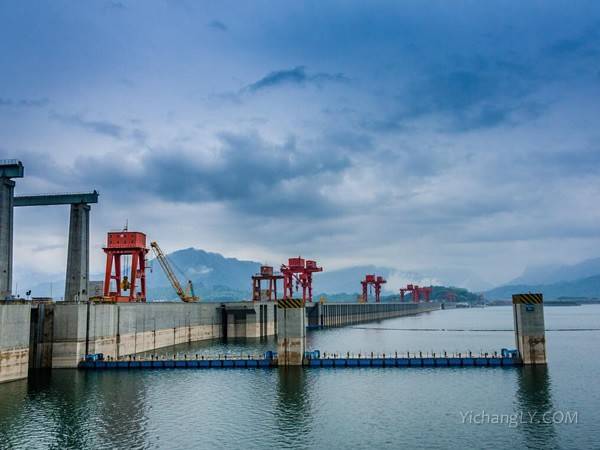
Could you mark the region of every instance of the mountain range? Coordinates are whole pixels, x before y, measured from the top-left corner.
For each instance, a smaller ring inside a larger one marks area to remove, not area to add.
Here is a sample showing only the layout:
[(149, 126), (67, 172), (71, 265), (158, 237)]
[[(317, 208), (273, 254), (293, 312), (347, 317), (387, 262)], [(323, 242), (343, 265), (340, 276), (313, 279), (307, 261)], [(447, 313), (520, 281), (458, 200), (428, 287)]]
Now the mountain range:
[[(193, 248), (186, 248), (167, 254), (168, 258), (181, 282), (191, 279), (196, 291), (201, 297), (216, 300), (249, 299), (251, 290), (251, 276), (260, 271), (261, 262), (224, 257), (220, 254)], [(372, 273), (383, 276), (387, 281), (383, 289), (383, 295), (397, 294), (399, 288), (409, 283), (422, 285), (453, 286), (466, 287), (472, 290), (481, 290), (489, 285), (468, 271), (456, 269), (432, 269), (426, 271), (427, 275), (411, 271), (401, 271), (393, 268), (370, 265), (362, 265), (334, 270), (325, 268), (324, 272), (315, 274), (313, 285), (315, 295), (324, 294), (355, 294), (361, 291), (360, 280), (364, 278), (365, 274)], [(175, 298), (175, 293), (158, 262), (151, 258), (147, 275), (148, 299), (154, 300)], [(27, 288), (32, 290), (32, 295), (37, 297), (50, 296), (60, 298), (64, 291), (64, 279), (58, 278), (51, 282), (42, 280), (40, 275), (27, 277), (31, 281)], [(90, 274), (90, 280), (103, 280), (103, 273)]]
[(559, 282), (566, 282), (591, 277), (595, 275), (600, 275), (600, 258), (588, 259), (572, 265), (544, 265), (529, 267), (525, 269), (522, 275), (507, 283), (509, 285), (518, 285), (527, 284), (525, 285), (555, 284)]
[[(346, 294), (349, 298), (361, 291), (360, 281), (368, 272), (383, 276), (388, 281), (383, 290), (384, 295), (397, 294), (399, 288), (409, 283), (422, 285), (451, 286), (466, 288), (475, 292), (483, 292), (487, 300), (508, 299), (514, 292), (543, 292), (547, 298), (574, 297), (600, 298), (600, 257), (571, 265), (548, 265), (526, 268), (521, 275), (505, 285), (494, 288), (468, 271), (460, 269), (432, 269), (424, 271), (427, 275), (417, 272), (403, 271), (388, 267), (364, 265), (334, 270), (327, 270), (314, 276), (314, 294)], [(257, 262), (225, 257), (220, 254), (193, 248), (187, 248), (167, 254), (180, 281), (191, 279), (198, 294), (203, 298), (218, 301), (250, 298), (251, 276), (259, 271), (261, 264)], [(157, 260), (150, 260), (147, 278), (149, 300), (165, 300), (177, 298)], [(31, 288), (34, 296), (49, 296), (51, 292), (55, 298), (60, 297), (64, 291), (64, 279), (51, 282), (40, 282)], [(104, 274), (90, 274), (90, 280), (101, 280)]]
[(593, 258), (570, 265), (546, 265), (529, 267), (524, 270), (523, 274), (506, 284), (484, 292), (486, 300), (503, 300), (510, 299), (513, 293), (522, 292), (542, 292), (546, 299), (571, 298), (575, 297), (593, 299), (600, 298), (600, 258)]

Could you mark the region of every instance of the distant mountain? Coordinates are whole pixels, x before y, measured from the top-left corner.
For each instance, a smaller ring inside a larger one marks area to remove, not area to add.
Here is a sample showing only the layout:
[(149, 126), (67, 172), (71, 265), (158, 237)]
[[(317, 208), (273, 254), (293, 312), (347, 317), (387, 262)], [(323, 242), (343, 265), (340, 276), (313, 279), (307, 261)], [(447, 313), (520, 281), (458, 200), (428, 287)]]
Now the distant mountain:
[[(177, 276), (182, 283), (189, 279), (193, 282), (196, 293), (205, 299), (219, 301), (226, 300), (249, 299), (251, 294), (251, 276), (260, 271), (261, 262), (227, 258), (220, 254), (193, 248), (187, 248), (170, 253), (167, 256)], [(480, 290), (476, 286), (489, 286), (467, 271), (456, 269), (431, 269), (433, 276), (424, 274), (371, 265), (364, 265), (329, 271), (325, 266), (325, 271), (314, 275), (313, 289), (314, 295), (327, 294), (346, 294), (354, 298), (361, 290), (360, 280), (367, 274), (375, 274), (383, 276), (387, 281), (382, 292), (387, 295), (398, 293), (398, 289), (410, 282), (423, 286), (435, 285), (440, 286), (456, 286), (473, 290)], [(157, 260), (151, 258), (147, 275), (148, 300), (169, 300), (176, 299), (176, 295)], [(33, 296), (50, 296), (50, 287), (55, 298), (61, 298), (64, 294), (64, 276), (52, 283), (39, 279), (34, 283)], [(104, 274), (90, 274), (90, 280), (101, 280)], [(280, 282), (279, 291), (282, 287)]]
[(503, 300), (510, 299), (514, 293), (541, 292), (547, 300), (557, 299), (561, 297), (571, 297), (600, 298), (600, 275), (597, 275), (570, 281), (565, 281), (547, 284), (518, 284), (502, 286), (483, 293), (487, 300)]
[(435, 280), (439, 281), (439, 284), (447, 286), (455, 286), (467, 289), (474, 292), (482, 292), (490, 289), (494, 287), (494, 285), (483, 279), (475, 273), (467, 269), (461, 268), (430, 268), (425, 271), (429, 276)]
[[(481, 303), (482, 299), (480, 295), (469, 291), (466, 289), (462, 288), (439, 286), (433, 285), (430, 299), (434, 301), (448, 301), (474, 303)], [(334, 302), (355, 302), (358, 298), (358, 294), (339, 293), (337, 294), (328, 294), (323, 296), (329, 301)], [(400, 300), (400, 296), (397, 292), (393, 294), (381, 295), (381, 302), (396, 302)], [(408, 292), (404, 298), (408, 302), (412, 302), (412, 295)]]
[[(191, 279), (195, 287), (213, 289), (220, 286), (236, 290), (251, 291), (251, 276), (260, 271), (260, 262), (239, 260), (235, 258), (227, 258), (217, 253), (212, 253), (193, 248), (188, 248), (171, 253), (167, 256), (177, 275), (182, 282), (186, 279)], [(149, 262), (152, 270), (147, 273), (148, 290), (160, 287), (169, 286), (169, 282), (158, 262), (154, 259)]]
[[(260, 270), (260, 263), (255, 261), (244, 261), (233, 258), (226, 258), (217, 253), (210, 253), (203, 250), (189, 248), (168, 254), (169, 260), (174, 267), (181, 280), (191, 279), (196, 289), (202, 295), (210, 297), (227, 291), (231, 295), (238, 295), (242, 298), (249, 298), (251, 290), (251, 276)], [(413, 272), (402, 272), (391, 268), (366, 265), (334, 270), (326, 270), (313, 276), (313, 290), (314, 294), (358, 293), (361, 289), (360, 281), (367, 274), (374, 273), (385, 277), (389, 281), (384, 287), (384, 292), (391, 293), (397, 293), (397, 289), (407, 283), (414, 283), (422, 285), (441, 284), (452, 285), (456, 284), (449, 280), (429, 277)], [(163, 298), (167, 296), (173, 297), (174, 293), (157, 261), (151, 260), (152, 271), (147, 274), (149, 298)]]
[(364, 278), (366, 274), (375, 274), (384, 277), (387, 281), (382, 290), (389, 293), (392, 292), (396, 293), (399, 288), (407, 283), (412, 283), (424, 285), (431, 285), (433, 281), (420, 274), (411, 272), (402, 272), (386, 267), (380, 267), (372, 265), (366, 265), (364, 266), (357, 266), (335, 270), (325, 270), (324, 272), (316, 274), (313, 279), (313, 291), (316, 293), (334, 294), (341, 293), (360, 293), (362, 288), (360, 281)]
[(526, 268), (522, 275), (510, 281), (507, 285), (521, 285), (525, 284), (529, 285), (546, 284), (550, 284), (567, 281), (571, 281), (591, 277), (596, 275), (600, 275), (600, 258), (595, 258), (582, 261), (573, 265), (547, 265), (530, 267)]

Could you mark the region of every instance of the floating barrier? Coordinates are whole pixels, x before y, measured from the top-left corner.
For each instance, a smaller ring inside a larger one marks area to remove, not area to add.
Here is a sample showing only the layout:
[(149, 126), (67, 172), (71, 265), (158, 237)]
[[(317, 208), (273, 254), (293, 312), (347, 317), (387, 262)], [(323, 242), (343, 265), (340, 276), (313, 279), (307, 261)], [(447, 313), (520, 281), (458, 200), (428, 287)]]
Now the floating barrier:
[[(322, 357), (319, 351), (306, 352), (303, 365), (312, 368), (320, 367), (325, 368), (399, 367), (403, 368), (418, 367), (506, 367), (521, 366), (522, 362), (514, 351), (503, 349), (500, 354), (466, 355), (425, 355), (421, 353), (409, 354), (405, 356), (379, 354), (361, 355), (352, 355), (348, 352), (345, 357), (337, 354), (326, 354)], [(191, 357), (174, 355), (173, 359), (154, 357), (148, 359), (132, 357), (127, 359), (112, 360), (104, 358), (102, 354), (89, 355), (79, 363), (78, 367), (85, 370), (124, 369), (207, 368), (264, 368), (277, 367), (277, 353), (270, 351), (262, 355), (233, 356), (229, 355), (195, 355)]]
[(252, 358), (248, 359), (229, 359), (216, 358), (212, 359), (162, 359), (140, 360), (85, 360), (80, 362), (78, 366), (81, 369), (91, 370), (106, 369), (153, 369), (176, 368), (259, 368), (270, 367), (276, 364), (276, 360), (260, 358), (256, 359)]
[(329, 358), (307, 359), (305, 365), (311, 367), (498, 367), (517, 366), (521, 365), (521, 361), (516, 358), (507, 358), (490, 356), (477, 358), (469, 357), (439, 357), (381, 358), (355, 358), (335, 357)]

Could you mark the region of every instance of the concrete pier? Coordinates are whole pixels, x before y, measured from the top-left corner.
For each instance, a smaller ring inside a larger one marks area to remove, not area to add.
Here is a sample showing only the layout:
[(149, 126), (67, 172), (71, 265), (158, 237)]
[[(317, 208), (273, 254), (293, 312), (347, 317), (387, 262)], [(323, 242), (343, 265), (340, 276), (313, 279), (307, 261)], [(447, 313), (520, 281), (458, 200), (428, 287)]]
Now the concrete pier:
[(302, 366), (306, 344), (306, 312), (303, 300), (299, 299), (284, 299), (278, 301), (277, 320), (277, 342), (278, 366)]
[(545, 365), (547, 362), (546, 356), (545, 333), (543, 295), (539, 294), (517, 294), (512, 296), (513, 304), (514, 325), (516, 344), (519, 355), (524, 365)]
[(31, 306), (27, 304), (0, 304), (0, 383), (19, 379), (26, 378), (28, 373), (29, 345), (29, 327)]
[(13, 209), (14, 190), (15, 182), (3, 176), (0, 180), (0, 299), (5, 299), (11, 295), (12, 285), (13, 234)]
[(69, 233), (65, 291), (64, 301), (87, 301), (88, 297), (89, 263), (89, 217), (90, 207), (87, 203), (71, 204)]
[(3, 300), (11, 296), (12, 288), (13, 237), (14, 188), (16, 183), (11, 178), (23, 178), (24, 170), (22, 163), (16, 160), (0, 160), (0, 300)]

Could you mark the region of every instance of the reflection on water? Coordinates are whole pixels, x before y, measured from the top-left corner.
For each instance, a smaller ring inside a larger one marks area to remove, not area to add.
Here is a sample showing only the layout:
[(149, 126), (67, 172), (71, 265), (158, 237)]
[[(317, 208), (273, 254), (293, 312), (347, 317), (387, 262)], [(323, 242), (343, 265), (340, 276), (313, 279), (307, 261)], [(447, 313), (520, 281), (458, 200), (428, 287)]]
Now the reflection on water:
[(294, 443), (300, 446), (307, 443), (308, 432), (310, 431), (310, 389), (306, 386), (307, 378), (307, 374), (306, 370), (300, 367), (289, 367), (277, 371), (277, 396), (275, 416), (278, 430), (284, 441), (290, 440), (290, 444)]
[(15, 382), (0, 384), (0, 448), (8, 448), (15, 447), (20, 441), (19, 437), (12, 431), (20, 425), (20, 422), (25, 415), (25, 411), (27, 407), (27, 393), (28, 385), (27, 381), (21, 380)]
[(551, 420), (547, 424), (545, 419), (551, 418), (551, 414), (555, 411), (552, 399), (550, 376), (548, 366), (525, 366), (517, 370), (518, 386), (515, 397), (517, 411), (522, 414), (522, 423), (518, 428), (523, 434), (523, 441), (533, 448), (558, 448), (556, 429)]
[(132, 383), (128, 382), (124, 383), (118, 378), (107, 372), (91, 373), (82, 373), (85, 378), (85, 384), (96, 391), (94, 397), (96, 404), (95, 412), (89, 415), (101, 418), (103, 427), (101, 439), (114, 448), (119, 446), (125, 438), (129, 440), (131, 447), (142, 447), (144, 443), (143, 436), (144, 436), (145, 412), (147, 396), (144, 382)]

